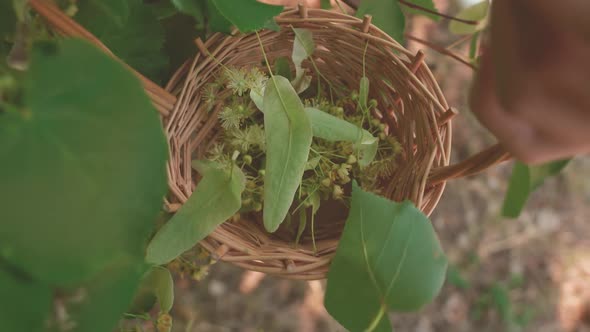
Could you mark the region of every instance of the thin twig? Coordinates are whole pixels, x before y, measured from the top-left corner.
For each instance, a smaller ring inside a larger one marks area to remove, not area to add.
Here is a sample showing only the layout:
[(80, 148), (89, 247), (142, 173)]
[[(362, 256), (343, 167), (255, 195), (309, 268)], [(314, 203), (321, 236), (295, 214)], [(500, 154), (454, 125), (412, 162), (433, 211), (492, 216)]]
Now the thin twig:
[(441, 54), (446, 55), (458, 61), (472, 69), (477, 71), (478, 67), (473, 64), (459, 55), (445, 48), (414, 36), (409, 34), (405, 34), (405, 39), (412, 40), (424, 45)]
[(480, 23), (478, 21), (461, 19), (453, 16), (441, 13), (438, 12), (424, 7), (419, 5), (414, 4), (406, 1), (407, 0), (398, 0), (399, 2), (400, 3), (406, 6), (411, 8), (420, 10), (428, 13), (442, 17), (447, 19), (452, 20), (466, 24), (471, 25), (476, 25)]

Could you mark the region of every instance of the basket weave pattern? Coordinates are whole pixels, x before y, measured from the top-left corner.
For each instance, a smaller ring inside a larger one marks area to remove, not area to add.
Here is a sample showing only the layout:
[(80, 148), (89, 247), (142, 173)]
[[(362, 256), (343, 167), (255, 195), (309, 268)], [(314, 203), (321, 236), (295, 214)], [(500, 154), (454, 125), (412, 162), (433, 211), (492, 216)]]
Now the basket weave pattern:
[[(258, 33), (270, 62), (281, 56), (290, 56), (294, 37), (293, 28), (304, 28), (312, 32), (316, 47), (312, 56), (322, 75), (335, 85), (343, 85), (349, 90), (358, 90), (360, 79), (363, 75), (363, 57), (365, 61), (366, 76), (370, 79), (370, 97), (378, 101), (380, 113), (372, 114), (387, 126), (389, 133), (401, 143), (403, 152), (398, 159), (394, 174), (382, 186), (384, 196), (397, 201), (410, 200), (427, 215), (431, 214), (442, 194), (447, 179), (475, 174), (510, 157), (501, 146), (496, 145), (460, 163), (449, 166), (451, 147), (451, 118), (457, 114), (447, 103), (432, 73), (424, 62), (424, 53), (413, 54), (373, 25), (369, 16), (363, 20), (335, 12), (301, 7), (284, 11), (276, 20), (280, 27), (278, 32), (268, 30)], [(136, 72), (157, 109), (161, 114), (170, 149), (168, 172), (170, 192), (165, 201), (166, 208), (172, 212), (178, 210), (191, 194), (201, 177), (191, 167), (191, 160), (202, 158), (221, 132), (217, 116), (223, 105), (219, 102), (210, 113), (200, 94), (205, 85), (215, 80), (222, 70), (220, 63), (227, 66), (259, 66), (263, 69), (263, 56), (256, 34), (235, 34), (231, 36), (215, 34), (204, 43), (197, 39), (200, 52), (177, 71), (164, 90)], [(310, 235), (304, 235), (299, 246), (279, 232), (272, 234), (266, 232), (259, 221), (245, 219), (224, 223), (200, 244), (217, 258), (248, 269), (295, 279), (324, 279), (344, 225), (344, 218), (328, 218), (316, 221), (316, 234), (317, 252), (312, 249)], [(60, 35), (80, 37), (91, 41), (110, 55), (114, 56), (99, 40), (62, 13), (48, 1), (31, 0), (30, 4)]]

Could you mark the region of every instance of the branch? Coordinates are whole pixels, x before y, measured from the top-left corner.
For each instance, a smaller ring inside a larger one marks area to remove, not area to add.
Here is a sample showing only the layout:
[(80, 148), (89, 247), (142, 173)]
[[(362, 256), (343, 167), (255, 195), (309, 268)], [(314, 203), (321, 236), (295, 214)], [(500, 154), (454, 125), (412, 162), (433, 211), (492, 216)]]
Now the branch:
[(407, 0), (398, 0), (399, 2), (400, 3), (408, 7), (419, 10), (435, 15), (451, 20), (457, 21), (465, 24), (472, 25), (476, 25), (479, 23), (478, 21), (468, 20), (463, 19), (448, 15), (420, 6), (406, 1)]

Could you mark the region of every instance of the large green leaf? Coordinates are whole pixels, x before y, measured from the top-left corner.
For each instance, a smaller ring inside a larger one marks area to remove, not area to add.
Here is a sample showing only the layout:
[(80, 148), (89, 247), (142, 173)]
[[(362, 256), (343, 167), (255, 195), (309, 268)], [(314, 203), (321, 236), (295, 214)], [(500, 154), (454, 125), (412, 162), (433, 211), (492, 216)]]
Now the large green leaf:
[(12, 3), (12, 1), (8, 0), (2, 0), (0, 3), (0, 42), (4, 42), (6, 38), (12, 37), (15, 31), (16, 27), (16, 18)]
[(296, 77), (293, 79), (292, 84), (297, 92), (300, 93), (306, 90), (309, 86), (311, 82), (311, 76), (306, 76), (305, 71), (302, 66), (302, 62), (313, 54), (315, 49), (315, 45), (311, 31), (304, 29), (293, 28), (294, 36), (294, 41), (292, 55), (292, 60), (294, 64), (296, 73)]
[(351, 331), (392, 331), (387, 316), (387, 311), (412, 311), (417, 310), (430, 301), (437, 295), (444, 281), (447, 263), (432, 225), (426, 217), (409, 202), (397, 203), (361, 190), (356, 183), (353, 183), (352, 205), (339, 246), (329, 271), (325, 305), (329, 313), (345, 327)]
[(330, 141), (345, 141), (355, 143), (355, 147), (358, 151), (360, 155), (359, 164), (362, 167), (366, 167), (374, 160), (378, 146), (378, 139), (369, 132), (345, 120), (336, 117), (326, 112), (314, 108), (306, 107), (305, 111), (312, 125), (313, 136)]
[[(98, 332), (113, 331), (122, 316), (130, 306), (141, 279), (147, 268), (143, 263), (137, 263), (135, 259), (129, 260), (124, 258), (114, 262), (109, 266), (73, 291), (73, 293), (65, 295), (63, 303), (68, 314), (67, 324), (73, 327), (70, 331), (75, 332)], [(62, 331), (58, 328), (52, 331)]]
[(267, 149), (266, 170), (264, 181), (264, 206), (263, 217), (265, 228), (270, 232), (274, 232), (285, 218), (291, 205), (296, 192), (301, 182), (305, 167), (307, 162), (312, 140), (312, 128), (301, 101), (293, 87), (286, 78), (279, 76), (271, 76), (267, 84), (264, 95), (264, 123)]
[(511, 218), (515, 218), (519, 216), (527, 202), (529, 197), (532, 192), (542, 185), (546, 178), (556, 175), (568, 164), (570, 160), (560, 160), (537, 166), (529, 166), (517, 161), (514, 166), (510, 181), (509, 186), (504, 202), (502, 210), (502, 215)]
[(79, 10), (75, 19), (96, 36), (113, 52), (126, 63), (143, 74), (156, 81), (160, 80), (167, 71), (168, 65), (168, 60), (162, 51), (164, 43), (164, 30), (152, 8), (139, 0), (87, 0), (78, 2)]
[(15, 273), (7, 268), (6, 269), (0, 264), (0, 324), (2, 331), (18, 331), (37, 332), (44, 331), (43, 325), (50, 311), (52, 298), (52, 290), (47, 286), (37, 283)]
[(147, 249), (146, 262), (153, 264), (164, 264), (174, 259), (206, 237), (217, 227), (238, 211), (241, 206), (241, 194), (245, 187), (245, 177), (242, 171), (234, 165), (232, 170), (226, 170), (217, 165), (210, 163), (196, 163), (196, 166), (203, 177), (190, 197), (182, 207), (157, 233), (151, 241)]
[(167, 147), (158, 116), (136, 77), (117, 62), (86, 42), (75, 40), (66, 40), (57, 46), (38, 48), (34, 52), (24, 92), (25, 109), (20, 112), (8, 112), (0, 115), (0, 182), (2, 186), (0, 193), (2, 229), (0, 233), (0, 255), (30, 273), (37, 279), (59, 285), (74, 283), (89, 277), (117, 257), (133, 255), (141, 259), (145, 243), (166, 191), (166, 171)]
[(392, 0), (362, 0), (356, 14), (356, 16), (360, 18), (367, 14), (372, 16), (372, 23), (396, 40), (401, 43), (404, 39), (405, 23), (405, 17), (401, 9), (398, 1)]
[[(403, 11), (406, 13), (425, 16), (435, 21), (440, 21), (440, 16), (436, 15), (437, 14), (430, 13), (420, 9), (408, 7), (409, 6), (403, 6)], [(438, 12), (433, 0), (408, 0), (407, 2), (414, 4), (433, 11)]]
[(174, 6), (181, 12), (192, 16), (198, 21), (203, 20), (204, 16), (204, 2), (197, 0), (171, 0)]
[(250, 32), (264, 28), (273, 18), (281, 13), (283, 9), (283, 6), (275, 6), (262, 3), (255, 0), (241, 0), (237, 4), (235, 0), (209, 0), (209, 4), (214, 6), (217, 11), (226, 19), (238, 28), (242, 32)]
[(231, 32), (232, 24), (231, 22), (227, 20), (217, 8), (212, 0), (207, 0), (207, 4), (209, 20), (208, 21), (209, 29), (213, 32), (220, 32), (228, 34)]
[(484, 0), (479, 3), (468, 7), (464, 9), (455, 16), (461, 19), (475, 21), (480, 22), (475, 25), (463, 23), (455, 20), (451, 21), (449, 25), (449, 29), (452, 33), (460, 35), (467, 34), (472, 34), (478, 31), (482, 30), (486, 27), (487, 23), (486, 19), (490, 5), (489, 0)]

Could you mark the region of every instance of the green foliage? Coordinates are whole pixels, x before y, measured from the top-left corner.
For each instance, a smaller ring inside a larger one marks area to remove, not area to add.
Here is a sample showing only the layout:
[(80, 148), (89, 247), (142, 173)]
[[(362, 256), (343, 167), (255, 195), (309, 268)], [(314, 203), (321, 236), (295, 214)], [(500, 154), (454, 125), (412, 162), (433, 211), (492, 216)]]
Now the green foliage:
[(51, 305), (52, 289), (46, 285), (34, 281), (20, 275), (16, 271), (12, 271), (0, 261), (0, 320), (3, 331), (19, 331), (38, 332), (43, 331), (43, 326)]
[(442, 286), (446, 272), (447, 262), (433, 228), (428, 219), (409, 202), (396, 203), (362, 190), (353, 182), (352, 205), (340, 243), (329, 272), (325, 304), (328, 312), (350, 331), (392, 331), (386, 314), (387, 310), (404, 311), (417, 310), (434, 298)]
[(466, 20), (478, 21), (480, 23), (476, 25), (468, 24), (453, 20), (449, 25), (449, 29), (452, 33), (460, 35), (466, 35), (475, 33), (482, 30), (486, 27), (487, 23), (486, 17), (487, 17), (490, 5), (489, 0), (484, 0), (480, 2), (464, 9), (455, 17)]
[[(406, 6), (402, 5), (403, 11), (406, 13), (425, 16), (435, 21), (439, 21), (441, 17), (435, 14), (426, 12), (420, 9), (411, 8)], [(433, 1), (434, 0), (407, 0), (411, 3), (433, 11), (437, 12), (437, 9)]]
[(283, 11), (283, 6), (275, 6), (269, 5), (253, 0), (241, 0), (238, 6), (234, 0), (208, 0), (210, 14), (215, 20), (215, 25), (211, 24), (215, 31), (228, 32), (228, 26), (226, 22), (229, 22), (238, 28), (242, 32), (250, 32), (258, 30), (264, 27), (278, 15)]
[(331, 1), (329, 0), (321, 0), (320, 3), (322, 9), (330, 9), (332, 8)]
[(514, 166), (507, 193), (503, 204), (502, 215), (506, 217), (515, 218), (519, 216), (523, 209), (531, 193), (543, 184), (545, 179), (556, 175), (568, 164), (570, 160), (561, 160), (538, 166), (529, 166), (517, 161)]
[(142, 276), (146, 270), (146, 266), (134, 260), (122, 259), (116, 261), (99, 273), (72, 291), (61, 295), (59, 302), (60, 309), (67, 313), (67, 317), (56, 317), (52, 324), (50, 331), (55, 332), (66, 330), (74, 332), (97, 332), (112, 331), (125, 311), (129, 307)]
[(65, 40), (61, 44), (35, 49), (24, 90), (25, 107), (15, 112), (1, 113), (0, 156), (2, 163), (0, 200), (3, 204), (0, 214), (4, 226), (0, 235), (0, 254), (7, 260), (31, 274), (36, 279), (58, 285), (69, 285), (86, 279), (102, 269), (115, 259), (128, 256), (141, 258), (145, 241), (151, 229), (150, 220), (154, 219), (160, 207), (166, 188), (165, 164), (167, 157), (167, 147), (156, 111), (148, 100), (137, 79), (117, 62), (87, 43), (76, 40)]
[(167, 263), (195, 245), (209, 234), (219, 225), (225, 221), (241, 208), (241, 195), (245, 185), (245, 177), (240, 169), (232, 165), (229, 170), (218, 164), (207, 162), (198, 162), (194, 165), (203, 177), (188, 200), (176, 214), (159, 230), (149, 244), (147, 250), (146, 262), (157, 265)]
[(404, 41), (405, 22), (405, 18), (399, 3), (398, 1), (388, 0), (362, 0), (356, 14), (356, 16), (360, 18), (367, 14), (372, 16), (372, 23), (396, 40), (401, 43)]
[(159, 307), (160, 313), (168, 313), (172, 308), (174, 300), (174, 282), (169, 270), (163, 267), (155, 266), (145, 273), (140, 283), (139, 289), (135, 295), (133, 308), (136, 308), (134, 313), (141, 313), (148, 312), (152, 307), (156, 300), (157, 300)]
[(12, 0), (4, 0), (0, 2), (0, 43), (4, 42), (7, 39), (12, 37), (15, 31), (16, 25), (16, 18), (12, 4)]
[(204, 13), (205, 9), (204, 2), (200, 0), (171, 0), (172, 4), (181, 12), (192, 16), (198, 21), (202, 21), (204, 18)]
[(79, 10), (75, 18), (82, 25), (96, 36), (112, 51), (127, 64), (153, 80), (159, 81), (162, 75), (167, 72), (169, 62), (162, 51), (164, 43), (164, 30), (152, 8), (139, 0), (130, 0), (126, 1), (116, 0), (90, 0), (77, 2)]
[(297, 93), (286, 78), (279, 76), (272, 76), (267, 85), (264, 95), (264, 124), (265, 128), (267, 156), (266, 165), (266, 174), (264, 178), (264, 209), (263, 216), (265, 228), (270, 232), (274, 232), (285, 218), (292, 203), (296, 192), (300, 184), (308, 157), (312, 140), (312, 128)]

